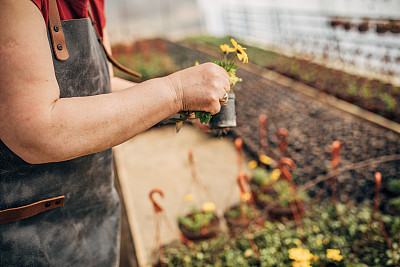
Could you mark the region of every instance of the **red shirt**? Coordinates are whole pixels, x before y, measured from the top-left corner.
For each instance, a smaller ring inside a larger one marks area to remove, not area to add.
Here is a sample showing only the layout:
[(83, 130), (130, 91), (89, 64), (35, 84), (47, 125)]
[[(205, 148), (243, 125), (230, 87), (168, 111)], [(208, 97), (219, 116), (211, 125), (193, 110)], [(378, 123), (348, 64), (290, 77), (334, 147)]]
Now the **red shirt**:
[[(96, 26), (101, 34), (102, 36), (102, 29), (104, 28), (105, 24), (104, 4), (104, 0), (62, 0), (57, 0), (58, 7), (61, 21), (62, 20), (79, 19), (88, 17), (88, 1), (90, 1), (91, 6), (94, 18), (97, 21)], [(48, 25), (49, 15), (49, 0), (32, 0), (37, 6), (41, 12), (44, 18), (46, 25)]]

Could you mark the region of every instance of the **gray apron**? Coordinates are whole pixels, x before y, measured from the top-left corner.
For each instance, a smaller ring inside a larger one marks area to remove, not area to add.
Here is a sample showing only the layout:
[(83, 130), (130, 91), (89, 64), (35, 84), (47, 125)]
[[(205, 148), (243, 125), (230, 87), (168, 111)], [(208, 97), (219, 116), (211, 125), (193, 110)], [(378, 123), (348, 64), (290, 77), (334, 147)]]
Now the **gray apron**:
[[(12, 209), (42, 200), (65, 195), (64, 206), (49, 210), (25, 219), (0, 224), (0, 266), (117, 266), (119, 259), (119, 225), (120, 213), (119, 200), (113, 184), (112, 159), (112, 149), (63, 162), (33, 165), (25, 162), (11, 151), (0, 140), (0, 210)], [(102, 94), (110, 92), (110, 84), (107, 60), (89, 19), (76, 19), (78, 20), (61, 21), (70, 58), (65, 61), (58, 61), (53, 53), (53, 60), (56, 76), (60, 89), (61, 98)]]

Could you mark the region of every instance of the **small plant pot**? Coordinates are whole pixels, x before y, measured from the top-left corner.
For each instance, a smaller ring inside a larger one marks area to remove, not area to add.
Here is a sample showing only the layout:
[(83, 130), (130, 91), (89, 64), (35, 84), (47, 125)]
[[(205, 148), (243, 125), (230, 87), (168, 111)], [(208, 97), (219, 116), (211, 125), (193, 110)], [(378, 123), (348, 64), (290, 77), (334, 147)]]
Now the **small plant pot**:
[[(193, 231), (184, 225), (178, 222), (178, 226), (183, 236), (184, 236), (188, 239), (194, 241), (198, 240), (202, 240), (214, 237), (215, 236), (220, 232), (219, 220), (216, 214), (214, 213), (213, 212), (213, 217), (208, 225), (202, 227), (201, 229), (197, 231)], [(189, 214), (185, 216), (188, 217), (193, 217), (193, 214)]]
[(235, 94), (233, 93), (228, 93), (228, 102), (224, 105), (221, 106), (221, 108), (220, 112), (212, 116), (212, 117), (209, 123), (209, 127), (212, 129), (225, 128), (236, 127), (236, 121), (235, 100)]
[(289, 220), (293, 220), (294, 218), (294, 216), (290, 207), (279, 207), (279, 206), (274, 208), (269, 211), (269, 219), (272, 221), (281, 221), (285, 219)]
[(259, 185), (255, 183), (254, 179), (250, 180), (250, 188), (253, 199), (258, 208), (262, 209), (271, 204), (269, 201), (264, 200), (259, 196), (262, 194), (267, 195), (275, 195), (277, 194), (273, 186), (272, 185), (262, 186)]
[[(248, 216), (238, 217), (232, 217), (228, 215), (228, 212), (232, 210), (236, 210), (239, 209), (239, 205), (235, 205), (230, 208), (224, 213), (224, 217), (228, 226), (230, 230), (234, 232), (238, 230), (247, 228), (252, 221), (254, 221), (254, 218), (256, 217), (256, 213), (252, 218), (246, 217)], [(254, 213), (258, 212), (255, 210), (253, 210)]]

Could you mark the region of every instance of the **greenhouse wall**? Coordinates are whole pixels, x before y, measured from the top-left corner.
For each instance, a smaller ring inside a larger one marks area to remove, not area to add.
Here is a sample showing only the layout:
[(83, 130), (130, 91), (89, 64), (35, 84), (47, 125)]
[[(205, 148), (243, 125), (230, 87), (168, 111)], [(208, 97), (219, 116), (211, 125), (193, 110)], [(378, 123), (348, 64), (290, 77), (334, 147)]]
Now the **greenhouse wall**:
[[(307, 55), (317, 59), (328, 59), (335, 60), (339, 63), (349, 63), (360, 68), (394, 76), (400, 74), (400, 33), (389, 31), (377, 33), (377, 27), (382, 24), (389, 24), (400, 28), (400, 0), (305, 0), (274, 0), (264, 1), (250, 0), (246, 1), (228, 0), (196, 0), (203, 16), (205, 29), (208, 34), (220, 36), (225, 35), (232, 35), (260, 45), (278, 47), (286, 52)], [(368, 25), (368, 29), (358, 30), (363, 23)], [(345, 24), (333, 26), (338, 20)]]

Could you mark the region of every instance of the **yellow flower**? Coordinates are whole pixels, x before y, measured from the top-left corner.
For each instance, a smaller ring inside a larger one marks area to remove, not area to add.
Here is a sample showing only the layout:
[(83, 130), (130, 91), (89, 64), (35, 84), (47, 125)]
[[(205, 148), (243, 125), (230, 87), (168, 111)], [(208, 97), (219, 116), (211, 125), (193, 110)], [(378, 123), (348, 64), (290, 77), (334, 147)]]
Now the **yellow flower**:
[(203, 204), (202, 208), (204, 212), (214, 212), (216, 208), (214, 203), (212, 202), (207, 202)]
[(251, 194), (249, 193), (245, 193), (241, 195), (241, 199), (243, 202), (246, 201), (250, 200), (251, 196)]
[(199, 64), (199, 62), (197, 60), (195, 63), (195, 66), (198, 66)]
[(236, 50), (236, 49), (231, 47), (227, 44), (222, 44), (224, 45), (220, 45), (220, 49), (221, 49), (223, 53), (235, 52)]
[(238, 58), (241, 62), (243, 59), (243, 63), (248, 63), (248, 58), (247, 54), (243, 51), (242, 50), (238, 50), (237, 55)]
[(310, 262), (308, 261), (296, 261), (292, 262), (292, 267), (311, 267)]
[(322, 245), (323, 241), (321, 239), (317, 239), (316, 242), (317, 245), (320, 246)]
[(245, 48), (240, 45), (232, 38), (231, 39), (231, 43), (232, 43), (234, 47), (237, 52), (237, 56), (239, 60), (243, 60), (243, 63), (247, 63), (248, 61), (248, 57), (245, 51), (243, 51), (247, 49)]
[(298, 248), (293, 248), (289, 249), (289, 258), (296, 261), (310, 261), (314, 256), (308, 249)]
[(272, 159), (269, 157), (265, 155), (260, 155), (259, 157), (259, 161), (264, 164), (269, 165), (272, 163)]
[(314, 256), (312, 260), (314, 261), (312, 262), (316, 262), (320, 260), (320, 257), (318, 256)]
[(272, 170), (272, 171), (270, 175), (270, 179), (273, 181), (274, 181), (278, 180), (281, 174), (281, 170), (279, 169), (276, 169)]
[(255, 169), (258, 165), (256, 160), (252, 160), (248, 163), (248, 167), (251, 169)]
[(340, 254), (340, 250), (334, 249), (327, 249), (326, 252), (327, 252), (326, 257), (334, 260), (339, 262), (342, 261), (343, 257)]
[(191, 202), (193, 198), (193, 195), (189, 194), (187, 194), (186, 196), (185, 194), (184, 201), (187, 202)]

